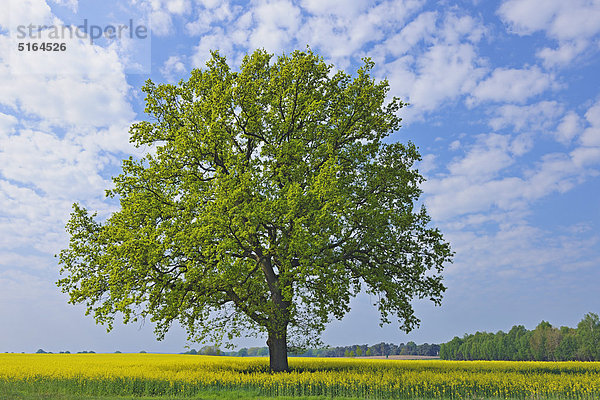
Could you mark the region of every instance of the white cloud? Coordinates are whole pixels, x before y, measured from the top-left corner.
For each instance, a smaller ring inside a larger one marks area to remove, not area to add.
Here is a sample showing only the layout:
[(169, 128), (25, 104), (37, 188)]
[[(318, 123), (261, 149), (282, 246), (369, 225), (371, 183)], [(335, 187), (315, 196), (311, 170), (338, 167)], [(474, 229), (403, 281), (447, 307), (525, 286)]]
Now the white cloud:
[(220, 54), (226, 56), (231, 63), (231, 59), (235, 57), (234, 51), (234, 45), (225, 31), (222, 28), (218, 27), (213, 29), (211, 34), (203, 35), (197, 46), (195, 46), (194, 53), (192, 57), (192, 66), (197, 67), (204, 68), (207, 61), (211, 58), (210, 51), (213, 50), (219, 50)]
[(556, 121), (564, 112), (564, 107), (555, 101), (543, 101), (541, 102), (525, 106), (509, 104), (501, 106), (493, 109), (494, 117), (490, 119), (489, 124), (493, 129), (497, 130), (505, 128), (514, 129), (519, 132), (524, 130), (533, 131), (545, 130), (554, 125)]
[(189, 14), (192, 9), (192, 4), (190, 0), (148, 0), (151, 7), (151, 29), (152, 33), (161, 36), (166, 36), (172, 34), (174, 28), (172, 15), (179, 16)]
[(227, 3), (217, 1), (199, 4), (196, 20), (185, 25), (191, 35), (203, 35), (192, 57), (197, 65), (206, 60), (206, 49), (215, 48), (213, 43), (217, 43), (219, 49), (227, 49), (231, 54), (231, 58), (240, 60), (243, 52), (261, 48), (274, 53), (286, 52), (309, 45), (339, 68), (346, 69), (350, 64), (350, 60), (357, 60), (366, 54), (362, 48), (369, 43), (376, 43), (395, 33), (396, 28), (403, 25), (424, 3), (423, 1), (405, 0), (389, 0), (375, 4), (368, 2), (347, 2), (341, 7), (339, 1), (314, 1), (292, 2), (288, 0), (260, 0), (244, 6), (231, 6)]
[(533, 138), (531, 134), (520, 134), (513, 139), (510, 144), (509, 147), (511, 153), (516, 156), (521, 156), (529, 152), (534, 146), (534, 142)]
[(512, 31), (518, 34), (525, 35), (530, 34), (536, 31), (548, 29), (552, 21), (555, 17), (559, 9), (562, 2), (554, 0), (550, 1), (546, 0), (508, 0), (503, 2), (497, 12), (505, 22), (509, 24)]
[[(221, 24), (225, 23), (225, 26), (230, 27), (227, 23), (234, 20), (242, 9), (240, 6), (232, 6), (228, 1), (221, 4), (216, 3), (213, 7), (206, 6), (205, 8), (199, 8), (195, 21), (189, 22), (185, 25), (187, 30), (190, 35), (201, 35), (209, 32), (214, 29), (216, 24)], [(242, 15), (235, 23), (239, 25), (241, 19), (245, 19)]]
[(173, 24), (171, 16), (168, 12), (160, 9), (152, 11), (151, 16), (151, 29), (152, 33), (161, 36), (166, 36), (173, 32)]
[(557, 40), (559, 44), (557, 49), (545, 48), (537, 53), (547, 65), (567, 64), (589, 46), (589, 40), (600, 32), (600, 2), (585, 0), (572, 0), (567, 2), (559, 0), (507, 0), (499, 7), (498, 14), (507, 23), (512, 31), (521, 35), (527, 35), (539, 31), (544, 31), (549, 37)]
[[(448, 277), (480, 274), (495, 279), (499, 276), (517, 275), (525, 282), (534, 282), (540, 279), (550, 279), (563, 271), (581, 271), (594, 266), (589, 260), (595, 258), (592, 249), (599, 244), (600, 238), (588, 232), (574, 232), (571, 226), (563, 227), (561, 234), (544, 230), (521, 221), (513, 224), (501, 224), (498, 230), (493, 232), (485, 232), (470, 226), (448, 231), (447, 236), (457, 254), (455, 263), (448, 271)], [(481, 281), (483, 277), (479, 276), (474, 280)], [(475, 220), (475, 226), (480, 224)]]
[[(0, 64), (0, 105), (3, 111), (0, 115), (0, 240), (0, 254), (4, 255), (2, 262), (9, 268), (22, 268), (58, 251), (64, 244), (65, 237), (64, 228), (72, 202), (78, 201), (105, 214), (114, 205), (103, 202), (104, 190), (110, 186), (106, 171), (118, 165), (123, 153), (134, 153), (128, 141), (128, 129), (135, 115), (129, 100), (130, 88), (126, 79), (122, 49), (115, 44), (105, 47), (90, 44), (85, 40), (67, 40), (67, 51), (52, 53), (17, 53), (9, 36), (0, 34), (0, 47), (3, 58)], [(51, 23), (60, 26), (63, 22), (53, 17), (45, 2), (28, 0), (11, 4), (11, 23)]]
[(600, 101), (599, 101), (587, 110), (585, 117), (589, 125), (585, 130), (581, 136), (581, 143), (586, 146), (600, 146)]
[(479, 182), (487, 180), (491, 177), (495, 176), (498, 172), (511, 165), (514, 161), (509, 153), (510, 137), (506, 135), (490, 134), (486, 135), (481, 135), (478, 141), (463, 158), (450, 163), (448, 169), (452, 175), (456, 175), (468, 177), (471, 182)]
[(437, 168), (436, 162), (436, 158), (437, 158), (435, 154), (427, 154), (423, 156), (422, 155), (422, 160), (418, 163), (417, 167), (419, 171), (422, 175), (426, 175)]
[(575, 112), (571, 111), (563, 117), (554, 134), (559, 142), (566, 144), (570, 143), (573, 138), (581, 131), (581, 125), (580, 118)]
[(331, 15), (347, 17), (352, 17), (365, 11), (371, 4), (368, 0), (359, 0), (350, 2), (343, 0), (302, 0), (301, 5), (305, 10), (314, 15)]
[(45, 194), (58, 199), (70, 199), (77, 198), (83, 191), (101, 193), (109, 184), (98, 174), (106, 161), (97, 158), (93, 148), (85, 148), (67, 139), (60, 139), (49, 133), (27, 130), (21, 130), (18, 135), (1, 136), (2, 148), (0, 152), (1, 167), (0, 172), (6, 179), (26, 185), (30, 185)]
[[(48, 296), (53, 297), (56, 293), (56, 289), (52, 287), (47, 280), (41, 277), (37, 274), (14, 269), (8, 270), (0, 270), (0, 285), (3, 289), (0, 293), (0, 301), (4, 304), (14, 303), (24, 301), (30, 302), (33, 300), (42, 302), (44, 298), (48, 300)], [(29, 257), (30, 261), (36, 261), (34, 258)], [(28, 257), (23, 257), (25, 261)]]
[(507, 0), (500, 6), (498, 13), (510, 26), (513, 31), (520, 34), (530, 34), (541, 30), (545, 31), (552, 37), (563, 40), (592, 36), (600, 32), (600, 26), (598, 22), (600, 18), (600, 5), (597, 1), (581, 0), (571, 0), (567, 2), (559, 0)]
[(467, 44), (457, 45), (437, 45), (430, 48), (418, 61), (418, 76), (413, 86), (408, 100), (422, 106), (425, 110), (430, 110), (436, 107), (444, 100), (468, 92), (475, 83), (476, 77), (482, 73), (476, 66), (477, 56), (472, 45)]
[(291, 44), (295, 44), (295, 37), (301, 21), (301, 10), (288, 0), (262, 1), (253, 11), (253, 15), (257, 25), (249, 35), (249, 44), (251, 48), (263, 48), (270, 52), (277, 52)]
[(226, 2), (223, 0), (195, 0), (196, 2), (204, 7), (209, 8), (209, 9), (217, 7), (217, 6), (222, 4)]
[(18, 121), (16, 117), (12, 115), (5, 114), (0, 112), (0, 136), (4, 133), (10, 133), (14, 131), (14, 126), (17, 125)]
[[(515, 159), (531, 151), (534, 147), (533, 136), (526, 132), (515, 137), (495, 134), (480, 135), (464, 156), (456, 158), (447, 166), (447, 173), (431, 177), (424, 185), (427, 206), (434, 219), (441, 221), (452, 221), (461, 220), (480, 213), (488, 213), (498, 210), (508, 213), (518, 210), (525, 211), (537, 200), (553, 193), (563, 193), (584, 182), (589, 178), (597, 175), (600, 162), (600, 147), (589, 146), (600, 146), (600, 107), (597, 103), (588, 109), (585, 115), (589, 127), (584, 129), (578, 116), (572, 112), (565, 114), (561, 111), (553, 115), (554, 123), (560, 122), (555, 130), (549, 129), (557, 139), (567, 145), (580, 134), (582, 146), (565, 153), (551, 153), (543, 155), (530, 166), (523, 164), (517, 169), (514, 164)], [(510, 122), (520, 127), (531, 126), (529, 120), (536, 110), (553, 110), (558, 108), (552, 103), (543, 104), (539, 103), (528, 108), (508, 109), (503, 110), (505, 117), (513, 113), (523, 120)]]
[(600, 101), (589, 108), (585, 115), (589, 127), (584, 130), (584, 119), (572, 110), (565, 113), (565, 106), (555, 101), (544, 101), (524, 106), (510, 104), (495, 108), (492, 112), (494, 116), (490, 119), (489, 124), (494, 130), (511, 129), (517, 132), (540, 132), (547, 135), (552, 135), (560, 144), (569, 145), (577, 135), (581, 135), (580, 141), (583, 145), (590, 146), (600, 145), (599, 133), (600, 121)]
[(177, 79), (182, 77), (182, 75), (186, 73), (186, 67), (182, 61), (181, 57), (176, 56), (172, 56), (167, 59), (160, 71), (163, 76), (170, 82), (175, 82)]
[(79, 0), (51, 0), (53, 3), (64, 6), (68, 7), (72, 12), (77, 12), (78, 8)]
[(63, 245), (60, 240), (56, 240), (54, 234), (63, 229), (71, 202), (55, 199), (39, 193), (30, 188), (18, 186), (0, 178), (0, 217), (4, 221), (0, 226), (0, 250), (20, 250), (27, 249), (29, 253), (33, 249), (50, 255), (55, 253), (57, 246)]
[(380, 51), (385, 53), (379, 58), (383, 62), (388, 54), (393, 57), (401, 57), (414, 47), (421, 41), (431, 42), (436, 31), (437, 12), (425, 12), (420, 14), (397, 33), (387, 38), (380, 44), (376, 44), (374, 54)]
[[(595, 167), (597, 168), (600, 161), (600, 147), (580, 147), (573, 150), (570, 154), (573, 161), (574, 165), (580, 168)], [(596, 169), (589, 168), (588, 173), (593, 176), (599, 175), (600, 171)]]
[(4, 11), (0, 15), (0, 26), (13, 29), (20, 25), (28, 26), (30, 24), (39, 25), (50, 24), (53, 19), (50, 7), (45, 0), (8, 0), (8, 5), (4, 7)]
[(454, 151), (460, 148), (461, 146), (461, 142), (459, 140), (455, 140), (450, 144), (449, 148)]
[(191, 4), (189, 0), (167, 0), (165, 6), (165, 7), (170, 13), (179, 15), (189, 13), (191, 9)]
[(471, 16), (467, 15), (460, 16), (450, 13), (445, 18), (444, 24), (442, 28), (443, 31), (442, 36), (446, 42), (453, 43), (460, 43), (466, 41), (476, 43), (480, 41), (486, 33), (486, 28), (477, 20)]
[(57, 126), (107, 126), (116, 122), (130, 121), (134, 114), (127, 100), (129, 86), (125, 78), (124, 67), (119, 58), (115, 47), (104, 48), (77, 40), (69, 40), (69, 50), (63, 53), (44, 54), (44, 63), (39, 62), (40, 54), (33, 52), (27, 54), (15, 53), (8, 36), (0, 36), (0, 49), (13, 53), (9, 62), (0, 64), (0, 85), (4, 88), (0, 93), (0, 103), (14, 110), (19, 110), (29, 115), (42, 119), (45, 123)]
[(527, 99), (540, 94), (551, 88), (556, 87), (553, 76), (543, 72), (537, 67), (531, 67), (524, 69), (512, 69), (498, 68), (493, 71), (490, 77), (483, 81), (479, 82), (477, 86), (471, 93), (468, 104), (476, 104), (486, 101), (505, 102), (524, 103)]
[(562, 43), (555, 49), (549, 48), (547, 47), (540, 50), (535, 54), (542, 59), (546, 67), (559, 66), (563, 66), (567, 65), (579, 54), (583, 52), (588, 45), (588, 42), (583, 40)]
[[(382, 2), (374, 6), (367, 2), (346, 2), (343, 7), (336, 7), (336, 2), (305, 2), (312, 10), (298, 34), (298, 42), (302, 45), (307, 43), (322, 50), (338, 67), (346, 68), (351, 58), (357, 59), (364, 55), (373, 55), (364, 53), (364, 47), (371, 43), (375, 44), (391, 36), (395, 35), (397, 27), (401, 27), (423, 6), (424, 2), (415, 1), (391, 0)], [(386, 47), (391, 48), (395, 46), (392, 39)]]
[[(388, 78), (393, 92), (410, 103), (411, 107), (403, 112), (405, 122), (422, 118), (423, 113), (437, 108), (442, 104), (452, 101), (460, 96), (471, 92), (485, 72), (484, 61), (477, 56), (476, 45), (486, 31), (478, 21), (470, 17), (459, 17), (452, 13), (440, 14), (427, 12), (419, 15), (396, 35), (376, 46), (374, 51), (378, 60), (382, 65), (380, 75)], [(390, 57), (398, 57), (391, 61), (386, 59)]]

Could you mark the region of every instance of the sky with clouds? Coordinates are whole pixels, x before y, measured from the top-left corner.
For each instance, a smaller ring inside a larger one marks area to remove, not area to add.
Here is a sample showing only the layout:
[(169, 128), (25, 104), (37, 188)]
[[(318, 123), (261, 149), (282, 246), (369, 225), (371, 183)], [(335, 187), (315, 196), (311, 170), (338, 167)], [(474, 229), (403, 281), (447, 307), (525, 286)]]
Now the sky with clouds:
[[(388, 342), (444, 342), (468, 332), (508, 330), (517, 323), (532, 329), (543, 319), (557, 326), (575, 326), (586, 312), (600, 312), (600, 133), (600, 0), (427, 1), (423, 0), (266, 0), (244, 1), (202, 0), (9, 0), (8, 12), (0, 12), (0, 321), (0, 351), (68, 350), (181, 352), (186, 344), (184, 331), (176, 326), (162, 343), (154, 340), (151, 323), (118, 326), (109, 335), (77, 306), (71, 306), (53, 283), (59, 278), (56, 255), (69, 241), (64, 230), (73, 202), (78, 202), (106, 217), (117, 206), (103, 197), (123, 158), (144, 154), (128, 143), (128, 126), (145, 117), (141, 87), (146, 80), (175, 83), (188, 77), (192, 68), (203, 67), (212, 49), (218, 49), (236, 67), (246, 53), (261, 47), (277, 55), (309, 46), (337, 68), (353, 74), (366, 56), (375, 61), (374, 77), (390, 81), (391, 93), (411, 104), (400, 111), (404, 127), (390, 136), (389, 141), (414, 141), (424, 157), (418, 168), (426, 178), (423, 199), (435, 225), (440, 227), (456, 252), (455, 262), (444, 270), (447, 291), (441, 307), (415, 302), (422, 327), (406, 335), (394, 324), (380, 328), (377, 314), (367, 295), (358, 295), (348, 316), (329, 325), (322, 338), (330, 345)], [(18, 51), (19, 43), (50, 42), (66, 43), (66, 51)], [(118, 38), (92, 37), (92, 25), (104, 28), (108, 25), (132, 27)], [(52, 27), (85, 26), (89, 36), (52, 38)], [(240, 339), (237, 345), (264, 345), (264, 339)], [(22, 35), (30, 25), (48, 27), (32, 30), (36, 37)], [(132, 34), (135, 27), (148, 27)]]

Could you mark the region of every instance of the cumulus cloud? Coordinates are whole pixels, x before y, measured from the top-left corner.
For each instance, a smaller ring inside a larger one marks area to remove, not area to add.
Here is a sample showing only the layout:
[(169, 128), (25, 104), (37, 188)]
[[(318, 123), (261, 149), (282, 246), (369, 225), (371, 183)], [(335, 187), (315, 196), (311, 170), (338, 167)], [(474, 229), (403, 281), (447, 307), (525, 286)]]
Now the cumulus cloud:
[(575, 112), (571, 111), (565, 115), (564, 115), (554, 134), (559, 142), (566, 144), (570, 143), (575, 136), (581, 131), (581, 119)]
[(585, 114), (585, 118), (589, 126), (585, 130), (581, 136), (581, 143), (586, 146), (600, 146), (600, 100), (593, 105), (593, 106), (589, 108)]
[(69, 40), (68, 51), (44, 54), (44, 63), (39, 62), (40, 53), (17, 53), (8, 36), (0, 36), (0, 48), (11, 57), (0, 65), (0, 85), (4, 88), (0, 93), (0, 104), (33, 117), (43, 120), (47, 124), (64, 127), (71, 126), (107, 126), (116, 122), (130, 121), (134, 114), (127, 100), (128, 92), (130, 88), (125, 78), (124, 66), (115, 46), (105, 48), (79, 40)]
[(301, 10), (288, 0), (263, 1), (255, 7), (253, 11), (253, 16), (256, 23), (256, 28), (249, 34), (249, 44), (251, 48), (263, 48), (270, 52), (277, 52), (291, 44), (295, 44), (295, 36), (299, 28), (301, 21)]
[[(67, 51), (46, 53), (25, 52), (17, 53), (9, 35), (0, 35), (0, 85), (4, 88), (0, 93), (0, 241), (1, 266), (5, 276), (43, 265), (40, 260), (55, 254), (65, 243), (64, 227), (72, 202), (79, 201), (105, 215), (114, 205), (103, 201), (104, 191), (110, 184), (107, 172), (119, 164), (123, 154), (132, 154), (133, 150), (128, 141), (128, 129), (135, 116), (130, 101), (130, 87), (126, 79), (124, 54), (120, 45), (113, 44), (102, 47), (85, 40), (67, 39)], [(43, 24), (64, 25), (52, 13), (46, 2), (34, 0), (10, 3), (11, 24)], [(42, 31), (42, 41), (49, 32)]]
[(468, 177), (473, 182), (479, 182), (488, 179), (513, 163), (514, 161), (509, 152), (510, 137), (507, 135), (489, 134), (487, 135), (481, 135), (478, 141), (463, 158), (454, 161), (449, 164), (448, 169), (452, 175)]
[(191, 4), (189, 0), (167, 0), (165, 3), (165, 7), (168, 12), (175, 14), (186, 14), (190, 12), (191, 8)]
[(491, 110), (493, 116), (488, 123), (493, 129), (498, 130), (506, 128), (513, 129), (518, 132), (525, 131), (535, 131), (546, 130), (555, 124), (556, 120), (564, 113), (564, 107), (556, 101), (543, 101), (541, 102), (523, 106), (511, 104), (504, 105)]
[(77, 12), (78, 8), (79, 0), (51, 0), (52, 2), (53, 3), (67, 7), (73, 12)]
[(530, 34), (541, 30), (558, 39), (576, 39), (582, 37), (590, 37), (600, 32), (600, 27), (597, 22), (600, 18), (600, 5), (597, 1), (577, 0), (566, 2), (559, 0), (508, 0), (503, 2), (498, 11), (499, 15), (507, 22), (515, 33), (522, 34)]
[(540, 280), (553, 280), (549, 277), (559, 277), (562, 271), (579, 271), (580, 273), (593, 268), (598, 260), (592, 249), (600, 243), (600, 237), (587, 231), (575, 232), (577, 225), (562, 227), (560, 233), (542, 229), (521, 221), (517, 223), (501, 224), (498, 230), (491, 232), (483, 232), (466, 225), (459, 229), (450, 231), (447, 235), (457, 254), (457, 260), (448, 270), (449, 279), (466, 275), (479, 275), (474, 280), (479, 281), (486, 276), (495, 279), (499, 276), (517, 276), (524, 281), (533, 282)]
[(558, 47), (553, 49), (548, 47), (539, 50), (537, 54), (548, 66), (557, 65), (565, 65), (586, 49), (593, 45), (590, 39), (600, 33), (600, 24), (596, 21), (600, 20), (600, 3), (596, 1), (580, 0), (574, 0), (567, 2), (559, 0), (506, 0), (498, 10), (498, 14), (508, 25), (512, 32), (522, 35), (528, 35), (538, 31), (544, 31), (549, 37), (558, 41)]
[(384, 62), (387, 56), (400, 57), (407, 53), (420, 42), (431, 42), (436, 32), (436, 24), (438, 17), (438, 13), (434, 12), (423, 12), (410, 22), (397, 33), (388, 37), (381, 43), (376, 45), (373, 52), (380, 61)]
[(220, 54), (225, 56), (231, 61), (235, 62), (234, 44), (229, 39), (226, 32), (222, 28), (218, 27), (213, 29), (211, 34), (203, 35), (199, 43), (195, 48), (192, 58), (192, 66), (197, 67), (204, 68), (207, 61), (211, 58), (210, 51), (213, 50), (218, 50)]
[(205, 4), (201, 7), (197, 8), (197, 14), (194, 20), (186, 23), (186, 29), (189, 34), (194, 35), (201, 35), (209, 32), (219, 23), (229, 22), (238, 18), (237, 23), (239, 26), (240, 20), (246, 20), (249, 18), (247, 17), (237, 15), (244, 9), (240, 6), (231, 5), (229, 2), (214, 1), (213, 3)]
[[(198, 62), (205, 60), (207, 46), (217, 42), (219, 49), (239, 49), (240, 54), (259, 47), (275, 53), (309, 46), (317, 50), (326, 58), (342, 68), (348, 67), (351, 61), (356, 61), (366, 54), (363, 49), (367, 44), (376, 44), (395, 32), (396, 26), (405, 24), (413, 14), (423, 6), (424, 1), (406, 0), (388, 0), (374, 4), (370, 2), (345, 2), (342, 7), (338, 1), (312, 1), (292, 2), (288, 0), (262, 0), (242, 6), (219, 1), (199, 2), (196, 19), (186, 25), (188, 32), (194, 35), (203, 35), (192, 58)], [(232, 58), (241, 59), (241, 55), (232, 51)]]
[(550, 67), (557, 65), (563, 66), (567, 65), (578, 55), (584, 51), (589, 44), (583, 40), (578, 41), (562, 43), (556, 48), (552, 48), (546, 47), (536, 52), (536, 55), (543, 60), (545, 66)]
[[(598, 174), (600, 163), (600, 101), (587, 109), (583, 118), (573, 111), (564, 112), (563, 107), (553, 102), (525, 106), (505, 107), (499, 111), (502, 117), (494, 123), (500, 127), (510, 124), (517, 130), (526, 131), (518, 135), (511, 134), (501, 135), (494, 133), (480, 135), (474, 143), (468, 146), (465, 154), (457, 157), (447, 165), (447, 170), (431, 177), (424, 185), (427, 206), (434, 219), (441, 221), (457, 221), (479, 214), (493, 213), (499, 210), (504, 213), (529, 210), (534, 202), (553, 193), (564, 193)], [(534, 128), (546, 129), (561, 143), (572, 146), (578, 136), (579, 145), (565, 152), (543, 153), (530, 164), (522, 163), (515, 169), (515, 160), (535, 148), (533, 137), (527, 131)], [(530, 121), (536, 116), (542, 120), (545, 111), (553, 121), (547, 126)]]
[(389, 80), (393, 92), (412, 104), (404, 113), (405, 121), (421, 118), (423, 114), (448, 101), (469, 94), (486, 72), (485, 63), (477, 54), (477, 44), (486, 35), (487, 29), (477, 18), (450, 10), (444, 12), (422, 11), (425, 1), (403, 0), (390, 0), (377, 3), (363, 2), (345, 3), (341, 8), (338, 1), (312, 1), (292, 2), (288, 0), (262, 0), (244, 6), (218, 1), (198, 2), (194, 20), (185, 26), (189, 34), (201, 36), (190, 59), (193, 66), (201, 68), (210, 57), (210, 49), (219, 49), (234, 65), (238, 64), (245, 52), (260, 48), (276, 53), (289, 51), (309, 45), (338, 68), (347, 69), (351, 62), (360, 62), (361, 57), (368, 56), (373, 58), (378, 68), (376, 74)]
[(160, 36), (166, 36), (173, 32), (173, 24), (171, 16), (168, 12), (161, 9), (157, 10), (153, 10), (151, 14), (151, 29), (153, 34)]
[(153, 34), (160, 36), (167, 36), (173, 33), (174, 25), (173, 20), (173, 16), (179, 16), (189, 14), (192, 9), (192, 4), (190, 0), (148, 0), (151, 8), (151, 29)]
[(8, 6), (0, 15), (0, 26), (7, 28), (14, 28), (19, 25), (27, 25), (31, 24), (38, 25), (49, 24), (54, 20), (51, 9), (45, 0), (8, 0)]
[(540, 94), (547, 90), (558, 86), (553, 76), (542, 71), (536, 66), (523, 69), (518, 69), (496, 68), (488, 78), (478, 83), (472, 91), (467, 103), (471, 105), (487, 101), (519, 103), (524, 103), (530, 98)]
[(12, 115), (6, 114), (0, 112), (0, 132), (5, 133), (10, 133), (14, 131), (15, 124), (16, 126), (18, 122), (18, 121), (16, 117)]
[(170, 82), (176, 82), (177, 78), (181, 78), (184, 73), (185, 75), (186, 69), (181, 57), (176, 56), (172, 56), (167, 59), (163, 65), (161, 69), (161, 74)]
[(369, 9), (370, 2), (363, 0), (349, 2), (342, 0), (302, 0), (301, 3), (305, 10), (314, 15), (329, 15), (351, 17), (364, 12), (368, 7)]
[(411, 107), (404, 112), (405, 121), (421, 119), (424, 113), (434, 110), (444, 103), (451, 102), (471, 92), (486, 71), (485, 63), (477, 54), (477, 43), (485, 33), (485, 29), (480, 22), (469, 16), (457, 16), (451, 12), (443, 14), (427, 12), (420, 14), (397, 33), (374, 48), (375, 60), (381, 62), (380, 74), (388, 79), (394, 93), (411, 103)]

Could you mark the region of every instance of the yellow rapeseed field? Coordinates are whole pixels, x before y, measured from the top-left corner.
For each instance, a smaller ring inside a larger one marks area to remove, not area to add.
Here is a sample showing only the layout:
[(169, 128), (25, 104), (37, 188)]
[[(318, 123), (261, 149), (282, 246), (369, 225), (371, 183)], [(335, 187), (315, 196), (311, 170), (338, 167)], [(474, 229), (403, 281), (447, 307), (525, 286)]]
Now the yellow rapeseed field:
[(410, 360), (377, 360), (321, 358), (290, 358), (291, 373), (274, 374), (268, 373), (268, 359), (181, 355), (137, 354), (0, 354), (0, 383), (19, 385), (37, 385), (47, 391), (115, 395), (154, 395), (189, 396), (206, 389), (259, 391), (266, 396), (289, 395), (322, 395), (332, 397), (351, 396), (365, 398), (440, 398), (455, 399), (490, 398), (540, 399), (552, 398), (567, 399), (600, 399), (600, 363), (564, 362), (549, 363), (535, 362)]

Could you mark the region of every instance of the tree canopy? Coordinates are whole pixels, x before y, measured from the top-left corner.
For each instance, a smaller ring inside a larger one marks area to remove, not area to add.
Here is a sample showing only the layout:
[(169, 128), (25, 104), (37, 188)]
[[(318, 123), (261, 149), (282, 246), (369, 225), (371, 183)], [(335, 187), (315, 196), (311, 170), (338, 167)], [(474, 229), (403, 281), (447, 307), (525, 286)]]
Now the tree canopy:
[(525, 361), (529, 360), (542, 361), (569, 361), (573, 360), (586, 361), (600, 361), (600, 319), (597, 314), (589, 313), (584, 316), (575, 329), (564, 326), (559, 328), (553, 327), (548, 321), (541, 321), (534, 330), (530, 331), (521, 325), (515, 326), (507, 333), (500, 331), (495, 334), (483, 332), (467, 335), (462, 338), (454, 337), (450, 342), (442, 344), (440, 350), (441, 359), (462, 360), (502, 360)]
[(438, 229), (430, 226), (430, 219), (424, 207), (417, 207), (423, 179), (413, 164), (421, 158), (414, 143), (387, 143), (383, 140), (401, 127), (397, 112), (405, 105), (397, 98), (388, 99), (388, 81), (377, 82), (369, 75), (374, 65), (368, 58), (353, 77), (327, 64), (309, 49), (277, 57), (260, 50), (245, 56), (238, 71), (232, 70), (225, 58), (215, 51), (204, 69), (193, 70), (189, 79), (176, 85), (145, 82), (147, 120), (131, 125), (131, 143), (152, 149), (143, 159), (127, 158), (107, 195), (120, 200), (120, 208), (103, 222), (76, 203), (67, 227), (71, 242), (59, 255), (62, 278), (57, 282), (73, 303), (84, 303), (97, 322), (112, 327), (115, 315), (122, 312), (125, 323), (147, 317), (156, 324), (156, 334), (160, 340), (175, 321), (185, 326), (191, 340), (218, 343), (249, 332), (267, 335), (273, 371), (287, 370), (287, 347), (314, 345), (328, 322), (349, 312), (349, 300), (363, 289), (372, 295), (384, 324), (394, 315), (407, 333), (419, 324), (410, 300), (424, 297), (440, 305), (444, 289), (441, 272), (453, 253)]

